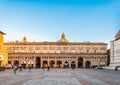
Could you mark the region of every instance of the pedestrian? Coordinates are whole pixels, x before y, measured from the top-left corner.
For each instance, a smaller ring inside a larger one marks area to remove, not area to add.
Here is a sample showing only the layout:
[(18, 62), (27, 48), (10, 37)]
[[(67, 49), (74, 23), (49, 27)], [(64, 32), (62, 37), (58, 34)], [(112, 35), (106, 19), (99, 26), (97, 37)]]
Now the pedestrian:
[(29, 72), (31, 72), (31, 67), (29, 67)]
[(2, 70), (5, 71), (5, 67), (3, 65)]
[(46, 71), (50, 71), (50, 67), (48, 66), (47, 68), (49, 69)]
[(118, 66), (116, 66), (115, 69), (116, 72), (118, 70)]
[(20, 71), (22, 71), (22, 67), (21, 66), (19, 67)]
[(74, 66), (72, 68), (74, 71)]
[(42, 68), (44, 72), (44, 65)]
[(16, 74), (17, 66), (15, 64), (13, 67), (14, 74)]

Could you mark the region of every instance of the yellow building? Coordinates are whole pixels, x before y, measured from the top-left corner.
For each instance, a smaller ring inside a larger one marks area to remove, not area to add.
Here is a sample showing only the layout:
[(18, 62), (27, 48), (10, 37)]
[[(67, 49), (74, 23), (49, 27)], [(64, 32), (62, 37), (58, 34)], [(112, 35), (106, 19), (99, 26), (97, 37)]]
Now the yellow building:
[(5, 49), (4, 42), (4, 36), (2, 36), (6, 34), (1, 31), (0, 32), (0, 67), (2, 67), (8, 64), (8, 57), (7, 53)]

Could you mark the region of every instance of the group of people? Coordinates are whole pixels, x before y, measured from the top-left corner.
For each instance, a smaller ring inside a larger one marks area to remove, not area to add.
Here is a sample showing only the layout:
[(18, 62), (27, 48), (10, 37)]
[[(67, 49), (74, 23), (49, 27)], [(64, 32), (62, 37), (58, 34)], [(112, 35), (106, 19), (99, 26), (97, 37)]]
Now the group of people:
[[(50, 67), (48, 65), (47, 70), (48, 71), (50, 71)], [(44, 70), (44, 67), (41, 68)]]
[[(16, 65), (14, 65), (13, 68), (14, 74), (16, 74), (16, 71), (19, 69), (21, 72), (23, 68), (21, 66), (19, 67)], [(28, 67), (29, 71), (30, 73), (31, 71), (31, 67)], [(24, 69), (25, 69), (25, 68), (24, 67)]]
[[(14, 74), (16, 74), (16, 71), (19, 69), (21, 72), (23, 68), (21, 67), (16, 66), (18, 65), (14, 65), (13, 68)], [(50, 71), (50, 66), (48, 66), (47, 69), (47, 71)], [(32, 68), (30, 67), (29, 67), (28, 68), (30, 73)], [(72, 69), (74, 70), (75, 67), (73, 65)], [(44, 70), (44, 67), (41, 68)]]

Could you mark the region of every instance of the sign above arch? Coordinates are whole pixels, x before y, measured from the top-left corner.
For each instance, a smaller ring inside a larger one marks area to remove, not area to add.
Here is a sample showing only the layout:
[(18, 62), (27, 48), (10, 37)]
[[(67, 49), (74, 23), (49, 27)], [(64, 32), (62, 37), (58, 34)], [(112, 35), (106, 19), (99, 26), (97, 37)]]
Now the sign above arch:
[(22, 61), (21, 64), (26, 64), (26, 61)]
[(33, 64), (33, 61), (29, 61), (28, 64)]

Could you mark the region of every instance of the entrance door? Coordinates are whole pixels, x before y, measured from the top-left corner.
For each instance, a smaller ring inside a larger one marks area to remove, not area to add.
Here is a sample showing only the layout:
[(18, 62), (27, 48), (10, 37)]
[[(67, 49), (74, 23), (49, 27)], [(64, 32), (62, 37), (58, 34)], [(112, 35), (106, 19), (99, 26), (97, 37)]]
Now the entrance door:
[(14, 61), (14, 65), (19, 66), (19, 61)]
[(34, 67), (39, 68), (41, 67), (41, 58), (40, 57), (36, 57), (36, 66)]
[(73, 60), (71, 63), (71, 68), (75, 68), (75, 62)]
[(33, 68), (33, 64), (28, 64), (28, 67)]
[(43, 61), (43, 67), (48, 67), (48, 62), (47, 61)]
[(84, 67), (83, 66), (83, 59), (84, 58), (80, 57), (78, 59), (78, 68)]
[(54, 67), (55, 62), (54, 61), (50, 61), (50, 67)]
[(67, 61), (65, 62), (63, 67), (65, 68), (69, 68), (69, 63)]
[(22, 69), (23, 68), (26, 68), (26, 64), (21, 64)]
[(57, 66), (58, 68), (62, 67), (62, 62), (61, 61), (57, 61)]
[(90, 61), (86, 61), (85, 66), (86, 68), (90, 68)]

